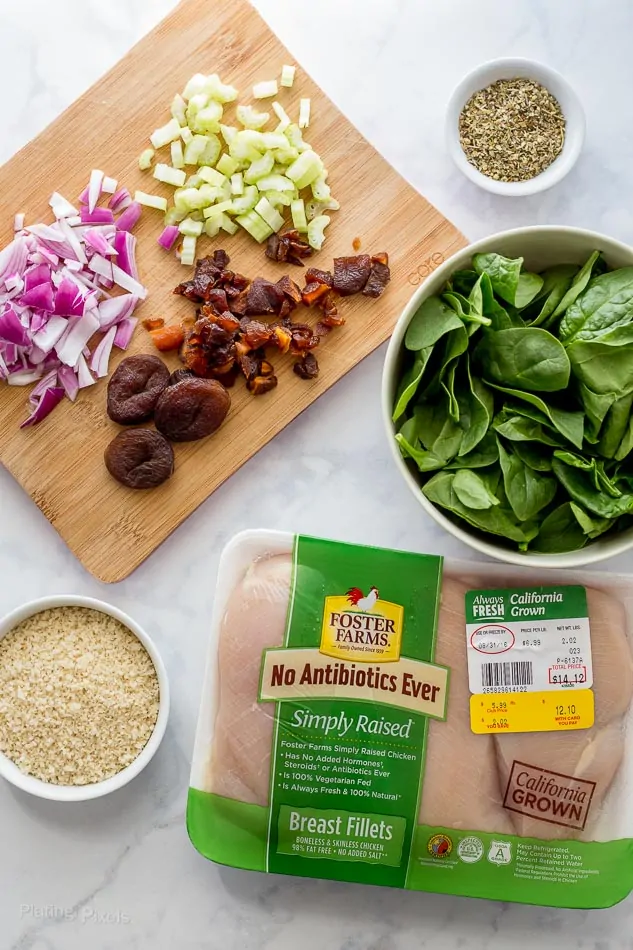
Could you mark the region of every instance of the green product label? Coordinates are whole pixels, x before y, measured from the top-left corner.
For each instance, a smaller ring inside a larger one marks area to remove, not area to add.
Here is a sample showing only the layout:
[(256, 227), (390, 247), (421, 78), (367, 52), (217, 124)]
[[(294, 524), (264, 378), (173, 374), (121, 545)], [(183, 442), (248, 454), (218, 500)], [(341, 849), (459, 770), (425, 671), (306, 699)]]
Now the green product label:
[(587, 617), (587, 600), (585, 588), (580, 586), (566, 586), (548, 587), (533, 587), (493, 590), (473, 590), (466, 593), (466, 622), (479, 624), (491, 621), (501, 622), (561, 620)]
[(283, 648), (264, 651), (259, 701), (277, 702), (273, 745), (267, 856), (267, 870), (290, 874), (405, 886), (411, 841), (416, 819), (429, 716), (445, 718), (448, 681), (447, 669), (433, 664), (441, 558), (355, 547), (298, 536), (286, 634)]

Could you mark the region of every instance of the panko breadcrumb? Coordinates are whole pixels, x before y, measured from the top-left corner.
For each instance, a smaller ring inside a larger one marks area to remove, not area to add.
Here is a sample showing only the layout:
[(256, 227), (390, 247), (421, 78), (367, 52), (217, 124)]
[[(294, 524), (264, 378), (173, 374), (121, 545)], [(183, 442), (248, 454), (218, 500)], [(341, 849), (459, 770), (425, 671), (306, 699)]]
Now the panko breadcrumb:
[(48, 783), (59, 785), (83, 785), (101, 781), (118, 773), (136, 759), (150, 738), (157, 719), (159, 703), (159, 686), (154, 664), (141, 642), (125, 625), (109, 615), (96, 610), (75, 606), (47, 609), (22, 621), (0, 641), (0, 750), (24, 772)]

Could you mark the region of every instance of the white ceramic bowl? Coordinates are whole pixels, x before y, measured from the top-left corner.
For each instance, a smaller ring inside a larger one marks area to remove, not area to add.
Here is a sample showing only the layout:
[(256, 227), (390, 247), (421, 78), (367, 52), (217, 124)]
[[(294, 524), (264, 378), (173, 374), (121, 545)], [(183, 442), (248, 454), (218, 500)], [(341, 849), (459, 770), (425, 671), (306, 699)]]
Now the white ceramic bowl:
[(404, 354), (404, 337), (412, 317), (426, 298), (439, 292), (454, 271), (468, 267), (473, 254), (480, 252), (497, 252), (511, 258), (524, 257), (527, 269), (540, 270), (558, 263), (584, 263), (594, 249), (601, 249), (610, 267), (633, 266), (633, 248), (601, 234), (577, 228), (550, 226), (536, 226), (501, 232), (474, 243), (451, 257), (434, 271), (413, 295), (396, 324), (386, 354), (382, 383), (382, 404), (383, 418), (393, 458), (407, 485), (424, 510), (441, 526), (458, 539), (483, 554), (513, 564), (542, 567), (571, 568), (595, 563), (623, 553), (633, 547), (633, 529), (608, 537), (596, 539), (580, 550), (562, 554), (544, 555), (525, 553), (504, 546), (491, 535), (486, 535), (456, 524), (423, 495), (416, 475), (400, 454), (394, 438), (394, 428), (391, 417)]
[[(550, 188), (568, 174), (580, 154), (585, 135), (585, 118), (581, 103), (573, 89), (564, 77), (551, 68), (537, 62), (522, 58), (496, 59), (483, 64), (467, 75), (455, 89), (448, 103), (446, 121), (446, 138), (448, 150), (456, 165), (471, 181), (490, 192), (507, 196), (527, 196)], [(459, 117), (464, 106), (474, 93), (501, 79), (525, 78), (534, 80), (542, 85), (558, 100), (566, 121), (566, 129), (564, 145), (560, 154), (550, 166), (537, 176), (526, 181), (516, 182), (497, 181), (481, 173), (468, 161), (459, 140)]]
[(129, 616), (114, 606), (89, 597), (69, 595), (55, 595), (31, 601), (13, 611), (0, 620), (0, 640), (22, 621), (31, 616), (47, 609), (68, 606), (86, 607), (110, 615), (124, 625), (140, 640), (155, 666), (159, 687), (159, 710), (157, 720), (149, 740), (139, 755), (131, 764), (115, 775), (101, 782), (78, 786), (57, 785), (44, 782), (23, 772), (6, 756), (0, 752), (0, 775), (20, 789), (38, 797), (55, 801), (76, 802), (102, 797), (124, 786), (139, 774), (152, 759), (163, 738), (168, 720), (170, 700), (167, 674), (161, 658), (153, 642), (144, 630)]

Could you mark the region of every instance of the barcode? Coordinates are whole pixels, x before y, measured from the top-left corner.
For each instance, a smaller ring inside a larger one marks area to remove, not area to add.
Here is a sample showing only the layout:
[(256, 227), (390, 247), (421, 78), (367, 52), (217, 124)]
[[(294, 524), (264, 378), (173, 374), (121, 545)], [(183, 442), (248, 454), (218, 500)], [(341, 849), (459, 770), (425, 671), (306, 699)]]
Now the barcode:
[(514, 661), (512, 662), (491, 662), (482, 664), (482, 684), (483, 688), (533, 685), (533, 664), (529, 661)]

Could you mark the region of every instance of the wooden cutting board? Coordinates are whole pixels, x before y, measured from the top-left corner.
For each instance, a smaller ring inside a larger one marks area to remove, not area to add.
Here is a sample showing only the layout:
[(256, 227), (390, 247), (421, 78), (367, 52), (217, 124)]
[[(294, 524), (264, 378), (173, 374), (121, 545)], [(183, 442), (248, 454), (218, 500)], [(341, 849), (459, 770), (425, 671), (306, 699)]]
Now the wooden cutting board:
[[(64, 400), (40, 426), (20, 431), (19, 424), (27, 415), (27, 389), (0, 387), (0, 460), (37, 504), (86, 568), (106, 583), (124, 579), (230, 475), (340, 378), (387, 338), (402, 308), (423, 277), (465, 243), (463, 236), (389, 166), (299, 67), (293, 89), (281, 89), (278, 98), (290, 114), (296, 116), (301, 95), (312, 99), (312, 120), (306, 137), (323, 157), (341, 210), (333, 214), (324, 250), (312, 258), (314, 264), (328, 269), (334, 256), (353, 254), (352, 241), (359, 237), (362, 251), (389, 251), (393, 282), (379, 301), (359, 296), (341, 302), (347, 325), (332, 332), (316, 351), (321, 369), (318, 379), (307, 383), (293, 374), (291, 358), (274, 356), (280, 385), (268, 395), (253, 398), (240, 380), (232, 390), (232, 409), (222, 429), (208, 440), (175, 446), (176, 472), (161, 488), (137, 492), (123, 488), (109, 477), (103, 463), (104, 448), (120, 429), (107, 418), (105, 410), (106, 381), (81, 392), (75, 405)], [(133, 190), (168, 194), (170, 189), (138, 170), (137, 159), (153, 129), (167, 121), (169, 102), (195, 71), (214, 72), (240, 89), (239, 101), (248, 101), (253, 82), (278, 77), (282, 64), (295, 61), (246, 0), (186, 0), (110, 72), (0, 170), (0, 242), (10, 241), (14, 212), (25, 211), (28, 223), (53, 220), (47, 202), (53, 189), (75, 202), (95, 166)], [(172, 288), (190, 272), (155, 243), (162, 226), (162, 215), (146, 208), (137, 229), (139, 270), (150, 296), (137, 311), (138, 317), (161, 316), (173, 323), (194, 311), (192, 303), (172, 294)], [(262, 248), (244, 234), (198, 242), (201, 255), (223, 245), (232, 258), (232, 267), (251, 278), (260, 275), (274, 279), (289, 271), (302, 285), (301, 270), (267, 261)], [(140, 323), (128, 354), (154, 350)], [(232, 108), (226, 108), (227, 121), (232, 122)]]

